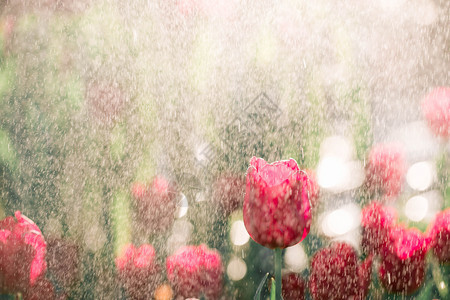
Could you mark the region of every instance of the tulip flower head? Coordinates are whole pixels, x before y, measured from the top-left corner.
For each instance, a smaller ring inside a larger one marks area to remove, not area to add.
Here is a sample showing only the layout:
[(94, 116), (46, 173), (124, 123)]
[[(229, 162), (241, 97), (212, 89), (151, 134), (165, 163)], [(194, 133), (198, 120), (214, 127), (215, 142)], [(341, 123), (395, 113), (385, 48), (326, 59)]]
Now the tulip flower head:
[(166, 261), (167, 275), (177, 295), (187, 298), (199, 298), (203, 295), (208, 299), (218, 299), (222, 291), (223, 268), (220, 254), (215, 250), (209, 249), (203, 244), (199, 246), (188, 246), (180, 248), (176, 253), (168, 257)]
[(156, 176), (148, 186), (141, 183), (135, 183), (132, 188), (132, 194), (134, 198), (138, 212), (139, 219), (142, 223), (142, 227), (150, 233), (165, 231), (171, 226), (174, 220), (174, 216), (176, 209), (176, 191), (174, 186), (165, 178), (161, 176)]
[(307, 169), (302, 172), (301, 173), (304, 183), (303, 183), (306, 188), (308, 195), (309, 200), (313, 209), (317, 207), (319, 203), (318, 204), (320, 193), (320, 189), (318, 184), (317, 177), (315, 171), (310, 169)]
[(35, 223), (16, 210), (15, 215), (16, 219), (10, 216), (0, 222), (0, 290), (7, 292), (23, 292), (35, 285), (39, 278), (44, 277), (47, 265), (45, 260), (46, 248), (46, 243), (40, 230)]
[(389, 242), (389, 230), (395, 223), (397, 217), (394, 209), (383, 205), (376, 201), (374, 201), (362, 209), (362, 218), (361, 222), (362, 228), (362, 245), (364, 252), (371, 253), (380, 254), (383, 248)]
[(364, 299), (367, 294), (370, 281), (371, 268), (372, 262), (372, 256), (369, 256), (363, 263), (359, 263), (355, 250), (348, 244), (339, 242), (331, 244), (329, 247), (321, 249), (313, 257), (311, 263), (311, 272), (309, 284), (311, 294), (314, 300), (337, 299)]
[(241, 206), (243, 201), (245, 190), (245, 183), (244, 179), (236, 175), (228, 174), (219, 177), (215, 182), (213, 186), (213, 199), (218, 205), (220, 210), (223, 214), (226, 217)]
[(37, 282), (24, 293), (24, 299), (27, 300), (52, 300), (57, 299), (57, 297), (55, 293), (55, 289), (50, 281), (42, 277), (37, 280)]
[(381, 282), (388, 292), (410, 294), (416, 291), (423, 283), (425, 279), (425, 257), (428, 247), (428, 242), (424, 235), (418, 230), (414, 228), (406, 228), (401, 225), (398, 225), (390, 229), (389, 238), (389, 243), (384, 247), (382, 255), (381, 264), (379, 270), (379, 277)]
[(431, 91), (425, 98), (422, 102), (422, 108), (423, 114), (430, 128), (434, 134), (440, 137), (446, 138), (450, 138), (450, 87), (438, 87)]
[(243, 211), (244, 223), (247, 230), (254, 241), (268, 248), (285, 248), (296, 244), (304, 239), (309, 232), (311, 221), (310, 203), (308, 197), (307, 189), (304, 185), (303, 176), (295, 160), (293, 159), (277, 162), (270, 164), (260, 158), (253, 157), (250, 162), (250, 166), (247, 173), (247, 180)]
[(368, 159), (365, 171), (366, 175), (366, 185), (369, 191), (371, 192), (387, 198), (392, 198), (397, 196), (401, 191), (403, 184), (406, 170), (405, 155), (403, 150), (398, 144), (376, 144), (371, 150), (368, 156)]
[(430, 226), (431, 229), (429, 231), (430, 245), (436, 258), (442, 263), (450, 263), (450, 208), (449, 208), (437, 214), (434, 221)]
[(298, 274), (294, 273), (289, 273), (282, 276), (282, 296), (284, 300), (301, 300), (305, 299), (305, 293), (306, 283), (304, 279)]
[(130, 299), (145, 299), (152, 294), (159, 280), (159, 268), (156, 262), (156, 254), (154, 248), (150, 245), (146, 244), (136, 248), (131, 244), (125, 246), (120, 255), (116, 259), (116, 267), (118, 271), (119, 278)]

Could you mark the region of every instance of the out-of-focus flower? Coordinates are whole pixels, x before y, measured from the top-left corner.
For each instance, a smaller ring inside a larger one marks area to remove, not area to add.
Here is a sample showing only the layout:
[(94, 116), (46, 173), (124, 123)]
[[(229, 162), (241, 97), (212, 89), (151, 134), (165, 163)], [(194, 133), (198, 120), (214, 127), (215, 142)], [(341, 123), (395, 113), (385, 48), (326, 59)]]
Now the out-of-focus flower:
[(146, 195), (148, 191), (148, 188), (146, 184), (138, 182), (137, 182), (132, 185), (132, 197), (138, 201), (142, 201)]
[(366, 179), (366, 186), (370, 192), (379, 194), (387, 198), (392, 198), (397, 196), (401, 191), (403, 184), (406, 170), (405, 155), (403, 149), (398, 144), (378, 144), (373, 146), (368, 156), (367, 164), (365, 169)]
[(447, 138), (450, 136), (450, 87), (437, 87), (428, 94), (422, 102), (422, 108), (423, 114), (427, 122), (433, 133), (440, 137)]
[(44, 277), (47, 265), (45, 261), (46, 245), (44, 238), (36, 224), (18, 211), (15, 214), (16, 219), (10, 216), (0, 222), (0, 290), (4, 292), (24, 292), (31, 287), (35, 285), (39, 278)]
[(111, 125), (118, 120), (128, 101), (128, 99), (124, 92), (121, 90), (117, 83), (112, 83), (100, 81), (94, 81), (87, 84), (86, 95), (86, 100), (88, 109), (91, 116), (97, 121), (105, 125)]
[(284, 300), (301, 300), (305, 299), (305, 293), (306, 283), (304, 279), (298, 274), (294, 273), (289, 273), (282, 276), (282, 296)]
[(246, 229), (254, 241), (264, 246), (272, 249), (277, 248), (285, 248), (296, 244), (305, 238), (309, 232), (311, 221), (311, 213), (307, 190), (302, 179), (303, 177), (295, 160), (293, 159), (277, 162), (270, 164), (260, 158), (253, 157), (250, 162), (250, 166), (247, 172), (247, 178), (246, 191), (243, 210), (244, 221)]
[(132, 191), (136, 204), (140, 221), (142, 221), (142, 227), (149, 232), (152, 233), (159, 231), (165, 231), (171, 226), (174, 220), (174, 216), (176, 209), (176, 191), (174, 186), (166, 179), (160, 176), (155, 176), (149, 186), (139, 183), (133, 185)]
[(311, 206), (313, 209), (317, 207), (320, 194), (320, 189), (318, 184), (317, 177), (315, 171), (310, 169), (307, 169), (302, 172), (303, 186), (306, 188)]
[(213, 199), (219, 206), (222, 213), (226, 217), (241, 206), (243, 202), (245, 191), (245, 180), (237, 175), (227, 174), (226, 175), (222, 175), (217, 179), (213, 185)]
[(431, 223), (429, 227), (428, 234), (430, 241), (430, 245), (436, 258), (442, 263), (450, 263), (450, 208), (449, 208), (437, 214), (433, 223)]
[(328, 247), (320, 250), (312, 257), (311, 266), (311, 272), (309, 284), (311, 294), (314, 299), (360, 299), (364, 299), (367, 293), (370, 281), (370, 277), (372, 261), (372, 256), (369, 256), (363, 263), (359, 264), (356, 252), (350, 245), (343, 243), (334, 243)]
[(168, 278), (172, 285), (177, 295), (184, 297), (184, 298), (195, 297), (199, 298), (202, 294), (208, 299), (218, 299), (222, 291), (223, 268), (220, 254), (215, 250), (209, 249), (203, 244), (199, 246), (188, 246), (181, 248), (174, 254), (168, 257), (166, 263)]
[(119, 279), (125, 289), (127, 294), (130, 299), (146, 299), (153, 293), (160, 278), (159, 268), (156, 262), (156, 254), (154, 248), (150, 245), (146, 244), (136, 248), (131, 244), (129, 244), (124, 247), (121, 254), (116, 258), (116, 267), (118, 271)]
[(377, 201), (374, 201), (362, 209), (362, 218), (361, 222), (362, 230), (362, 247), (365, 253), (371, 253), (380, 254), (382, 249), (389, 242), (389, 231), (392, 226), (394, 226), (397, 218), (395, 210), (393, 208), (383, 205)]
[(66, 239), (54, 238), (47, 238), (47, 254), (46, 256), (48, 264), (48, 271), (52, 274), (54, 279), (67, 291), (74, 284), (77, 279), (78, 275), (79, 251), (78, 245)]
[(50, 300), (57, 299), (55, 293), (54, 288), (51, 282), (48, 280), (44, 278), (39, 278), (36, 283), (28, 289), (26, 291), (24, 294), (24, 300)]
[(398, 225), (390, 229), (389, 237), (390, 241), (383, 249), (381, 262), (379, 270), (379, 277), (381, 282), (388, 292), (410, 294), (417, 290), (423, 284), (425, 277), (425, 257), (428, 247), (428, 242), (424, 235), (418, 230), (414, 228), (406, 228), (401, 225)]

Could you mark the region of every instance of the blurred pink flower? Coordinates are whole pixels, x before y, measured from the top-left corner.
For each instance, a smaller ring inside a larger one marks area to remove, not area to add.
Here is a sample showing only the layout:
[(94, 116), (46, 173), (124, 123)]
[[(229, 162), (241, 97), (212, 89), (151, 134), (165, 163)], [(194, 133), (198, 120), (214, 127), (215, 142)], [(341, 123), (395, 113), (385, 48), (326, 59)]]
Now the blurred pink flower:
[(174, 254), (168, 257), (166, 261), (167, 274), (168, 278), (177, 294), (185, 298), (195, 297), (199, 298), (203, 294), (208, 299), (218, 299), (222, 291), (223, 268), (220, 254), (215, 250), (209, 249), (203, 244), (199, 246), (188, 246), (181, 248)]
[(305, 299), (305, 296), (306, 282), (299, 274), (293, 273), (289, 273), (282, 276), (282, 296), (284, 300), (301, 300)]
[(270, 164), (260, 158), (253, 157), (250, 162), (250, 166), (247, 172), (247, 183), (243, 211), (245, 227), (253, 240), (262, 245), (269, 248), (285, 248), (296, 244), (304, 239), (309, 232), (311, 221), (310, 203), (308, 197), (307, 187), (305, 187), (304, 175), (300, 172), (299, 168), (295, 160), (291, 159)]
[(143, 223), (141, 227), (150, 233), (154, 233), (158, 231), (165, 231), (171, 226), (174, 220), (174, 216), (176, 209), (176, 189), (168, 180), (161, 176), (155, 176), (149, 186), (141, 183), (135, 183), (132, 188), (132, 193), (137, 207), (139, 220)]
[(213, 183), (213, 200), (218, 204), (219, 208), (225, 217), (228, 217), (230, 214), (241, 206), (243, 202), (245, 191), (245, 183), (244, 179), (237, 175), (229, 174), (223, 174)]
[(422, 111), (425, 118), (430, 128), (436, 135), (447, 139), (450, 135), (450, 87), (437, 87), (428, 94), (422, 102)]
[(10, 216), (0, 222), (0, 290), (7, 292), (24, 292), (29, 288), (36, 284), (38, 279), (45, 276), (46, 268), (45, 256), (46, 252), (46, 244), (41, 232), (35, 223), (16, 210), (15, 215), (16, 219)]
[(160, 270), (156, 262), (156, 254), (153, 246), (146, 244), (142, 245), (138, 248), (136, 248), (131, 244), (129, 244), (124, 247), (121, 254), (115, 259), (116, 267), (118, 271), (119, 279), (125, 289), (127, 294), (130, 299), (147, 299), (148, 295), (152, 295), (157, 285), (160, 278)]
[(381, 264), (379, 270), (379, 277), (381, 282), (388, 292), (410, 294), (416, 291), (423, 283), (425, 279), (425, 257), (428, 247), (428, 241), (422, 233), (418, 229), (412, 228), (406, 228), (402, 225), (398, 225), (390, 229), (389, 238), (389, 242), (383, 249), (381, 258)]
[(436, 258), (442, 263), (450, 263), (450, 208), (448, 208), (443, 211), (439, 212), (436, 216), (434, 221), (429, 226), (428, 234), (430, 241), (430, 245)]
[(303, 184), (306, 188), (310, 202), (312, 209), (317, 208), (320, 194), (320, 189), (317, 181), (317, 177), (315, 171), (310, 169), (307, 169), (300, 173), (302, 173)]
[(405, 155), (403, 148), (399, 145), (395, 144), (376, 144), (370, 151), (365, 169), (366, 179), (366, 186), (370, 192), (377, 193), (381, 196), (388, 198), (396, 197), (401, 191), (403, 184), (406, 170)]
[(383, 205), (377, 201), (374, 201), (362, 209), (362, 218), (361, 222), (362, 230), (362, 247), (365, 253), (371, 253), (380, 254), (382, 249), (389, 242), (389, 231), (392, 226), (394, 226), (397, 218), (396, 212), (393, 208)]
[(57, 299), (56, 296), (54, 288), (51, 282), (48, 280), (44, 278), (40, 278), (33, 286), (26, 290), (24, 294), (24, 300), (50, 300)]
[(359, 263), (356, 251), (350, 245), (341, 242), (331, 244), (329, 247), (321, 249), (314, 255), (311, 261), (311, 270), (309, 284), (311, 294), (314, 300), (331, 299), (340, 299), (344, 300), (351, 299), (364, 299), (367, 294), (370, 281), (371, 268), (372, 264), (372, 256), (369, 256), (364, 262)]
[(118, 85), (117, 83), (104, 81), (102, 80), (97, 81), (88, 82), (86, 89), (86, 93), (85, 98), (89, 114), (93, 119), (101, 124), (109, 126), (115, 123), (123, 112), (129, 100), (127, 96)]

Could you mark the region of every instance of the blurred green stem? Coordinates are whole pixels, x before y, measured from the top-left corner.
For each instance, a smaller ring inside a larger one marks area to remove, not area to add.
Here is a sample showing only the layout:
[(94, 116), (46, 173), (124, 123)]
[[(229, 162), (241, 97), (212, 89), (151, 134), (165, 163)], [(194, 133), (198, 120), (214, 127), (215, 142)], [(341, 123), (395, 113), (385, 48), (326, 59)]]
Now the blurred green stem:
[(434, 282), (438, 291), (440, 295), (443, 299), (447, 299), (447, 297), (449, 293), (445, 278), (444, 277), (441, 271), (440, 267), (438, 263), (435, 259), (434, 257), (430, 256), (431, 259), (430, 259), (432, 267), (432, 274)]
[(276, 300), (281, 300), (282, 280), (281, 276), (282, 260), (282, 250), (281, 248), (277, 248), (274, 250), (275, 254), (275, 288)]

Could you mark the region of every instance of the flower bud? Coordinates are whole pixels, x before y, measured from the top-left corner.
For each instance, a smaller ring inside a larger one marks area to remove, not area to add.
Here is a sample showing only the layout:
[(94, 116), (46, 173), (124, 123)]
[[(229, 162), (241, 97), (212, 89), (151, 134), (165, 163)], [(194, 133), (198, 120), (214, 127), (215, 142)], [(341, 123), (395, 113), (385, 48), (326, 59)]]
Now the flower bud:
[(384, 247), (382, 255), (381, 264), (379, 270), (379, 277), (381, 282), (388, 292), (410, 294), (416, 291), (423, 283), (425, 279), (425, 257), (428, 246), (427, 240), (423, 234), (418, 230), (414, 228), (407, 229), (400, 224), (390, 229), (389, 238), (389, 243)]
[(244, 179), (236, 175), (226, 174), (227, 175), (222, 175), (214, 182), (213, 189), (213, 200), (218, 204), (219, 208), (224, 216), (227, 217), (234, 211), (242, 205), (244, 197), (245, 191), (245, 183)]
[(15, 214), (16, 220), (11, 216), (6, 218), (0, 222), (0, 290), (13, 293), (18, 292), (23, 292), (36, 283), (38, 279), (45, 276), (46, 268), (45, 256), (46, 250), (46, 244), (41, 232), (34, 222), (23, 215), (17, 210)]
[(374, 193), (382, 197), (391, 198), (398, 196), (401, 191), (403, 184), (406, 170), (405, 155), (403, 150), (399, 145), (393, 144), (376, 144), (371, 150), (368, 156), (367, 164), (365, 170), (366, 176), (366, 180), (365, 184), (369, 192)]
[(282, 296), (284, 300), (304, 300), (305, 298), (305, 293), (306, 283), (304, 279), (298, 274), (294, 273), (289, 273), (282, 276)]
[(177, 295), (187, 298), (198, 298), (203, 294), (208, 299), (218, 299), (222, 291), (223, 268), (220, 254), (215, 250), (208, 249), (205, 244), (198, 246), (188, 246), (181, 248), (174, 254), (168, 257), (166, 261), (167, 275)]
[(372, 261), (371, 255), (361, 264), (359, 264), (356, 252), (350, 245), (341, 242), (331, 244), (329, 247), (319, 250), (312, 259), (311, 264), (311, 273), (309, 282), (311, 294), (314, 300), (331, 299), (339, 299), (346, 300), (351, 298), (358, 299), (363, 299), (367, 292), (370, 281), (370, 273)]
[(260, 158), (253, 157), (250, 162), (250, 166), (247, 173), (247, 180), (246, 191), (243, 210), (244, 224), (248, 232), (254, 241), (264, 246), (272, 249), (277, 248), (285, 248), (296, 244), (305, 238), (309, 231), (311, 220), (310, 202), (309, 202), (307, 189), (304, 185), (304, 176), (300, 171), (296, 161), (292, 159), (269, 164)]
[(141, 223), (142, 228), (151, 233), (159, 232), (167, 230), (173, 223), (176, 209), (176, 189), (168, 180), (161, 176), (155, 176), (149, 186), (139, 183), (135, 183), (132, 188), (132, 192), (138, 212), (138, 218)]
[(429, 93), (422, 102), (422, 108), (423, 114), (430, 128), (435, 135), (445, 138), (450, 138), (450, 87), (438, 87)]
[(365, 253), (371, 253), (380, 254), (384, 246), (388, 243), (389, 237), (389, 231), (392, 226), (394, 226), (396, 219), (396, 213), (394, 209), (383, 205), (376, 201), (374, 201), (363, 208), (361, 224), (362, 228), (362, 247)]
[(131, 243), (123, 248), (121, 255), (116, 258), (116, 267), (118, 271), (119, 278), (127, 294), (130, 299), (144, 299), (153, 294), (159, 279), (159, 269), (156, 263), (156, 254), (154, 248), (150, 245), (146, 244), (136, 249)]
[(436, 258), (442, 263), (450, 263), (450, 208), (449, 208), (437, 214), (433, 223), (430, 224), (430, 229), (428, 234), (430, 241), (430, 245)]

